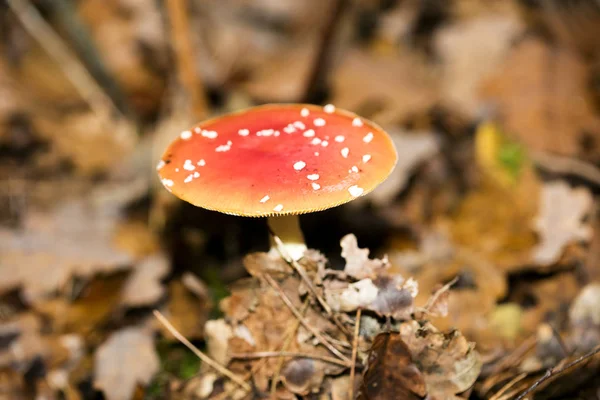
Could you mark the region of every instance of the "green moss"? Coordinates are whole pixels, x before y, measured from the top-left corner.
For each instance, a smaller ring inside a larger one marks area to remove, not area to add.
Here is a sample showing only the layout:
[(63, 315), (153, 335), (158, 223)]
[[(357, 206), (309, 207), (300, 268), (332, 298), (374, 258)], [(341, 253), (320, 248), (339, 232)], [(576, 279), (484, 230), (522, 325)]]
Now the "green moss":
[(503, 168), (510, 174), (512, 178), (516, 180), (519, 176), (522, 170), (526, 160), (526, 153), (524, 148), (519, 143), (513, 142), (504, 142), (501, 146), (498, 152), (498, 160)]

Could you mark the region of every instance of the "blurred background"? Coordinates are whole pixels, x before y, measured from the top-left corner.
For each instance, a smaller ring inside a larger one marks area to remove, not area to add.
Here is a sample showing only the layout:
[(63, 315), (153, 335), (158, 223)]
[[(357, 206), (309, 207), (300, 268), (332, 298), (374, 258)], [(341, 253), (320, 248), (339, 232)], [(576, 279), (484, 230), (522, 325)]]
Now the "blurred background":
[[(193, 207), (166, 192), (156, 177), (155, 166), (165, 147), (183, 130), (208, 117), (264, 103), (305, 102), (346, 108), (383, 126), (395, 140), (400, 160), (391, 177), (376, 191), (348, 205), (300, 217), (308, 245), (326, 255), (331, 268), (343, 268), (339, 240), (350, 232), (375, 256), (387, 255), (394, 266), (419, 282), (425, 301), (435, 286), (458, 276), (449, 316), (440, 327), (458, 327), (490, 360), (515, 348), (545, 325), (583, 341), (569, 309), (582, 288), (600, 278), (598, 225), (595, 199), (600, 181), (600, 1), (589, 0), (0, 0), (0, 399), (74, 399), (200, 397), (173, 389), (198, 373), (201, 363), (152, 320), (151, 310), (158, 307), (186, 337), (203, 347), (205, 322), (220, 315), (218, 304), (237, 280), (248, 276), (241, 262), (246, 253), (268, 250), (267, 227), (263, 219), (233, 217)], [(600, 317), (586, 329), (586, 349), (600, 342)], [(110, 371), (122, 371), (124, 382), (110, 381)], [(551, 365), (561, 357), (554, 352), (539, 365)], [(600, 307), (600, 293), (586, 304)], [(124, 350), (133, 355), (125, 361), (117, 356)], [(144, 366), (157, 362), (161, 367), (144, 371)], [(487, 398), (476, 391), (471, 398)]]

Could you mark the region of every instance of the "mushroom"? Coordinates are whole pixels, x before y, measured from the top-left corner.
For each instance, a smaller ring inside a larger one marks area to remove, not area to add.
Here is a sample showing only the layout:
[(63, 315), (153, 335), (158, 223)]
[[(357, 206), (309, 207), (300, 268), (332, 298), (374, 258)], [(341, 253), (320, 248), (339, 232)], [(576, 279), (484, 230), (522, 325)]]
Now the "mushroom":
[(289, 255), (295, 260), (301, 258), (306, 248), (297, 215), (328, 209), (351, 201), (370, 192), (390, 174), (398, 158), (393, 142), (382, 128), (350, 112), (338, 109), (331, 105), (323, 107), (301, 104), (281, 104), (254, 107), (205, 121), (189, 130), (184, 131), (169, 145), (157, 166), (158, 173), (165, 188), (181, 199), (199, 207), (239, 216), (256, 217), (267, 217), (270, 229), (282, 240)]

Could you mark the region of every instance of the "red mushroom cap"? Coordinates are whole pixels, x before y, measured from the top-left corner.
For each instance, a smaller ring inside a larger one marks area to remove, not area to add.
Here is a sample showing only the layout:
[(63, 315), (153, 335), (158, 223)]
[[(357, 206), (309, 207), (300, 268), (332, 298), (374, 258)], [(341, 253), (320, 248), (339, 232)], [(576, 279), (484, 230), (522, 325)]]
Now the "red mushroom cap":
[(389, 176), (397, 160), (397, 154), (392, 141), (385, 131), (375, 124), (347, 111), (337, 110), (331, 104), (324, 107), (298, 104), (260, 106), (225, 115), (200, 123), (191, 130), (182, 132), (168, 147), (157, 167), (163, 185), (176, 196), (196, 206), (229, 214), (253, 217), (307, 213), (327, 209), (350, 201), (371, 191)]

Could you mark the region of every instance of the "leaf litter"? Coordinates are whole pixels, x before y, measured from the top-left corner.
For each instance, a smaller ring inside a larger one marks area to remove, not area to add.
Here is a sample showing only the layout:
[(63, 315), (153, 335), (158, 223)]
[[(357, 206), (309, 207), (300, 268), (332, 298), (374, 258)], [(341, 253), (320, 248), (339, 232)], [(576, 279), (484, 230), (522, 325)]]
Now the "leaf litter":
[[(76, 3), (69, 19), (51, 2), (41, 8), (70, 48), (83, 40), (64, 21), (82, 21), (98, 54), (77, 53), (126, 118), (98, 113), (80, 94), (53, 55), (28, 34), (9, 8), (0, 9), (0, 191), (0, 393), (15, 398), (212, 398), (349, 399), (351, 393), (367, 398), (449, 398), (519, 398), (534, 386), (534, 398), (594, 398), (597, 388), (599, 334), (596, 200), (598, 177), (597, 42), (598, 10), (592, 1), (566, 5), (552, 0), (542, 7), (511, 0), (497, 4), (464, 0), (426, 6), (421, 2), (363, 2), (343, 13), (331, 63), (318, 101), (349, 109), (375, 121), (391, 132), (402, 158), (390, 178), (370, 196), (318, 216), (318, 223), (306, 224), (305, 235), (313, 247), (300, 262), (310, 278), (302, 281), (291, 266), (276, 254), (260, 252), (260, 223), (233, 218), (215, 221), (208, 213), (190, 208), (168, 195), (152, 177), (160, 145), (195, 120), (186, 89), (170, 84), (180, 59), (171, 60), (170, 18), (151, 0), (115, 0)], [(199, 91), (210, 96), (207, 117), (268, 101), (300, 101), (317, 54), (331, 2), (233, 1), (190, 5), (191, 39), (198, 46), (191, 70), (199, 73)], [(170, 331), (149, 318), (153, 309), (160, 310), (179, 332), (235, 376), (199, 361)], [(131, 126), (135, 119), (141, 138)]]

